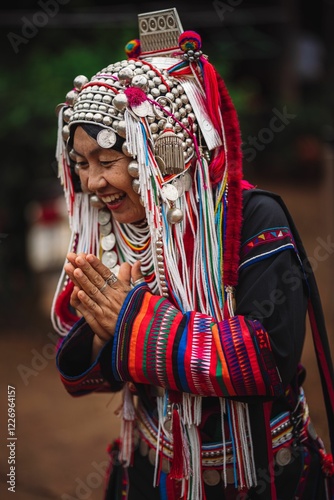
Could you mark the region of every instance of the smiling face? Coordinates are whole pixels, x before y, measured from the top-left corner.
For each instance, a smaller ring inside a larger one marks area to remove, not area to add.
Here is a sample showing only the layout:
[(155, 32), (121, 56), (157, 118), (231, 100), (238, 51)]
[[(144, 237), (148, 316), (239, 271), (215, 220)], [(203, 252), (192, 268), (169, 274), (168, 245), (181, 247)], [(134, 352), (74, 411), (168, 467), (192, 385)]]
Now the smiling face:
[(112, 213), (115, 220), (121, 223), (134, 223), (143, 220), (146, 216), (144, 207), (141, 205), (139, 195), (135, 193), (132, 187), (132, 183), (133, 179), (128, 172), (127, 168), (131, 158), (116, 150), (101, 148), (96, 141), (84, 131), (82, 127), (78, 126), (74, 132), (73, 147), (75, 160), (78, 166), (78, 171), (83, 192), (88, 192), (96, 194), (106, 205)]

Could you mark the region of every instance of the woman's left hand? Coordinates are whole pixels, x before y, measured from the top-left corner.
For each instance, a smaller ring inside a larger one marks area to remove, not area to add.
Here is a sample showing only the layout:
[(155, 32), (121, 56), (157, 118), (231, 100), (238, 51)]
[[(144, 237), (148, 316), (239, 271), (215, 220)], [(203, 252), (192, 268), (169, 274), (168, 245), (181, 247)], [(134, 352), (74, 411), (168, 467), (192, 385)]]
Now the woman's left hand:
[(67, 257), (69, 262), (65, 267), (66, 272), (75, 284), (74, 298), (72, 296), (72, 304), (84, 317), (94, 332), (99, 338), (101, 345), (106, 342), (114, 335), (117, 319), (125, 299), (132, 287), (130, 283), (142, 278), (139, 261), (132, 266), (127, 263), (123, 263), (120, 267), (117, 279), (114, 282), (114, 276), (108, 268), (94, 255), (81, 253), (81, 254), (70, 253)]

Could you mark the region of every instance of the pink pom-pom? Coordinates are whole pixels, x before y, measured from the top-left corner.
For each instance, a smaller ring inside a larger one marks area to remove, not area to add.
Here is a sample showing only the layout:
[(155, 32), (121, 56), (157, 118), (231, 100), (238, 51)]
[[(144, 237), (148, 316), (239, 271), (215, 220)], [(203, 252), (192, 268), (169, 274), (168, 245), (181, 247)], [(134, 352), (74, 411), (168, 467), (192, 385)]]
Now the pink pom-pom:
[(134, 107), (138, 106), (144, 102), (145, 100), (146, 102), (147, 97), (145, 93), (142, 89), (135, 87), (128, 87), (128, 88), (124, 90), (124, 92), (128, 98), (128, 102), (130, 107)]
[(188, 50), (198, 51), (201, 49), (202, 45), (201, 37), (200, 36), (197, 32), (190, 30), (183, 32), (179, 37), (178, 43), (181, 50), (185, 52), (190, 51)]
[(132, 39), (134, 40), (130, 40), (125, 46), (125, 52), (129, 59), (130, 58), (138, 58), (141, 52), (141, 48), (140, 41), (139, 39)]

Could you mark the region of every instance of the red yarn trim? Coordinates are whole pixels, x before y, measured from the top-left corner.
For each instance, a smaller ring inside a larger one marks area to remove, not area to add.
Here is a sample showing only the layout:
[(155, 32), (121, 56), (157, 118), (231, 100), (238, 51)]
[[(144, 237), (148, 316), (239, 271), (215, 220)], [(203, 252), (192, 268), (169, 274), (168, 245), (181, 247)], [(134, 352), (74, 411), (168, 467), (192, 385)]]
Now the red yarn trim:
[(63, 323), (73, 326), (79, 319), (79, 316), (71, 312), (69, 308), (70, 301), (70, 297), (74, 287), (74, 283), (71, 281), (69, 281), (57, 298), (55, 305), (55, 313)]
[[(215, 70), (221, 101), (221, 109), (225, 132), (227, 147), (228, 183), (228, 201), (224, 255), (224, 285), (236, 286), (238, 279), (238, 274), (239, 256), (241, 237), (242, 215), (242, 165), (241, 136), (238, 117), (235, 108), (222, 78)], [(213, 182), (219, 182), (222, 178), (224, 170), (213, 172), (214, 177)]]
[(170, 472), (169, 477), (173, 479), (181, 479), (184, 477), (183, 464), (183, 448), (182, 437), (181, 424), (180, 417), (178, 411), (174, 408), (172, 417), (173, 421), (172, 425), (173, 443), (173, 458)]

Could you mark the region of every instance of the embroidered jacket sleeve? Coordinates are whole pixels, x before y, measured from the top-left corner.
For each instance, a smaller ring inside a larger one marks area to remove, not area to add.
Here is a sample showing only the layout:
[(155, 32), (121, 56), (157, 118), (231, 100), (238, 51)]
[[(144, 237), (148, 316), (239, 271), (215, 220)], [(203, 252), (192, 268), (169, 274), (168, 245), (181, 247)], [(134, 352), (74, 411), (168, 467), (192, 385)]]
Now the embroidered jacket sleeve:
[(303, 268), (305, 263), (300, 261), (293, 235), (282, 207), (271, 194), (257, 190), (252, 190), (244, 192), (244, 222), (243, 226), (239, 285), (237, 289), (237, 312), (249, 319), (258, 319), (269, 334), (271, 346), (284, 386), (291, 381), (300, 360), (304, 341), (308, 291), (304, 272), (308, 270)]
[(237, 292), (237, 316), (217, 323), (209, 316), (196, 312), (183, 314), (166, 299), (152, 295), (144, 285), (137, 288), (129, 295), (120, 315), (114, 340), (111, 362), (115, 379), (159, 386), (205, 396), (250, 397), (275, 397), (282, 393), (284, 384), (289, 382), (299, 360), (303, 342), (306, 305), (306, 297), (301, 280), (302, 273), (284, 212), (275, 200), (260, 194), (245, 200), (242, 260), (240, 271), (240, 285)]
[(61, 379), (67, 391), (74, 396), (81, 396), (96, 391), (102, 392), (109, 391), (117, 391), (121, 389), (122, 384), (115, 381), (111, 375), (110, 359), (112, 346), (112, 340), (107, 343), (99, 353), (95, 361), (91, 363), (91, 354), (92, 348), (93, 332), (83, 319), (77, 322), (69, 333), (63, 340), (58, 349), (56, 360), (57, 367), (60, 373)]

